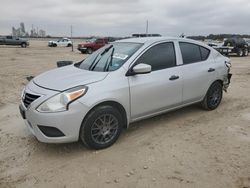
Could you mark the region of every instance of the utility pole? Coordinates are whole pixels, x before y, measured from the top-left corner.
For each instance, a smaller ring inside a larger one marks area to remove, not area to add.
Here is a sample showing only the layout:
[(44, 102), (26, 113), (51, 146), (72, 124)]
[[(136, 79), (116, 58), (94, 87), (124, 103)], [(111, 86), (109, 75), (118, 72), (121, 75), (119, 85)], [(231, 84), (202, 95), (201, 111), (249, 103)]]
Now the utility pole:
[(74, 51), (73, 46), (73, 42), (72, 37), (73, 29), (72, 24), (70, 28), (71, 32), (71, 36), (72, 46), (72, 53)]
[(146, 35), (148, 35), (148, 19), (146, 22)]

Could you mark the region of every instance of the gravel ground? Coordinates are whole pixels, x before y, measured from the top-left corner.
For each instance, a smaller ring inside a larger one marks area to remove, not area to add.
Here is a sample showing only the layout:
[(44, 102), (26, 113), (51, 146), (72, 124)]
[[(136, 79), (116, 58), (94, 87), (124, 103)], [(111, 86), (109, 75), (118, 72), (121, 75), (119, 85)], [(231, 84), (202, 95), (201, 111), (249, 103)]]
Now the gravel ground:
[(0, 100), (0, 187), (82, 187), (113, 187), (117, 188), (122, 187), (130, 188), (139, 187), (143, 188), (148, 187), (196, 187), (209, 188), (213, 187), (230, 188), (250, 188), (250, 66), (250, 56), (241, 58), (231, 57), (233, 66), (232, 70), (233, 74), (232, 82), (228, 92), (224, 94), (223, 100), (219, 108), (213, 111), (207, 112), (194, 105), (166, 114), (132, 124), (128, 130), (124, 131), (117, 143), (108, 149), (99, 151), (87, 150), (81, 143), (63, 144), (58, 145), (39, 143), (27, 130), (24, 123), (19, 114), (18, 107), (21, 90), (27, 82), (26, 77), (35, 75), (56, 67), (56, 60), (70, 60), (77, 61), (83, 59), (85, 55), (81, 54), (76, 50), (72, 53), (70, 48), (48, 48), (45, 41), (31, 41), (31, 46), (27, 48), (0, 46), (0, 89), (1, 93)]

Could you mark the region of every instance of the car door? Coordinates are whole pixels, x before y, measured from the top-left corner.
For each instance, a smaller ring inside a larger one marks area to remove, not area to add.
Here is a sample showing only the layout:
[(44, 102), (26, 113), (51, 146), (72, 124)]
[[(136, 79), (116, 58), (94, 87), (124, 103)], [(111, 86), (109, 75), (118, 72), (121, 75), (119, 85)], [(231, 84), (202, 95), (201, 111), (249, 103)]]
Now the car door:
[(181, 67), (180, 65), (183, 76), (183, 103), (189, 103), (196, 102), (202, 100), (206, 93), (215, 76), (215, 64), (214, 60), (212, 56), (210, 56), (210, 50), (202, 46), (196, 44), (185, 42), (179, 42), (180, 49), (182, 56), (183, 64)]
[(63, 46), (66, 47), (67, 47), (69, 39), (68, 41), (68, 39), (64, 39), (63, 42)]
[(64, 39), (60, 39), (58, 42), (58, 46), (60, 47), (64, 46)]
[(165, 42), (163, 43), (157, 44), (151, 47), (147, 50), (138, 58), (133, 66), (142, 63), (151, 65), (152, 69), (151, 73), (145, 74), (140, 74), (132, 76), (129, 76), (130, 93), (131, 111), (131, 116), (133, 120), (157, 113), (181, 104), (182, 102), (182, 77), (180, 67), (176, 66), (176, 56), (174, 44), (173, 42)]
[(104, 46), (105, 44), (104, 45), (104, 40), (102, 39), (97, 39), (96, 42), (94, 51), (95, 50), (96, 50)]
[(5, 41), (7, 45), (13, 45), (13, 40), (14, 40), (12, 36), (7, 36)]

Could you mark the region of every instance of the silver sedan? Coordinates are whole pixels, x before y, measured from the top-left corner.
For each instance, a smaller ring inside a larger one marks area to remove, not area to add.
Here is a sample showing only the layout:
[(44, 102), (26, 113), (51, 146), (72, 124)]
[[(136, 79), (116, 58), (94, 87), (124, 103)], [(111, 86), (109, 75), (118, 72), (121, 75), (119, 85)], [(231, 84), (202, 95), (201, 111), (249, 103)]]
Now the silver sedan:
[(199, 102), (204, 109), (213, 110), (218, 107), (222, 99), (223, 90), (227, 90), (230, 82), (231, 74), (229, 73), (231, 64), (229, 59), (203, 43), (187, 39), (179, 38), (156, 37), (154, 38), (134, 38), (118, 41), (105, 46), (78, 63), (48, 71), (32, 79), (24, 89), (22, 93), (22, 99), (19, 109), (29, 129), (39, 141), (49, 143), (59, 143), (72, 142), (80, 140), (88, 147), (98, 149), (109, 147), (116, 141), (124, 128), (128, 128), (130, 123)]

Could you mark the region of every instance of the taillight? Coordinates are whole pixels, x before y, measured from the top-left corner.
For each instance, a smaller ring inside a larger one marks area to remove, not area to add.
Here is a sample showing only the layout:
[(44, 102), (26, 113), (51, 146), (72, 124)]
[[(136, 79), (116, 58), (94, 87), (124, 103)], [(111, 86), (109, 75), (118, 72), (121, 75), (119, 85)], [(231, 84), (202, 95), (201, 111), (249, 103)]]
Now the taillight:
[(232, 66), (230, 61), (225, 61), (226, 66), (229, 68), (233, 67)]
[(226, 65), (228, 69), (228, 73), (229, 73), (232, 66), (230, 61), (225, 61), (225, 65)]

